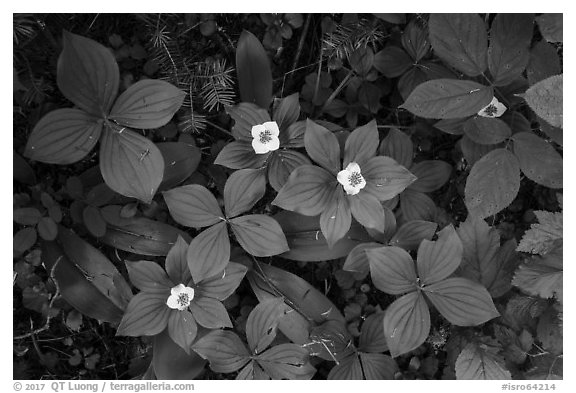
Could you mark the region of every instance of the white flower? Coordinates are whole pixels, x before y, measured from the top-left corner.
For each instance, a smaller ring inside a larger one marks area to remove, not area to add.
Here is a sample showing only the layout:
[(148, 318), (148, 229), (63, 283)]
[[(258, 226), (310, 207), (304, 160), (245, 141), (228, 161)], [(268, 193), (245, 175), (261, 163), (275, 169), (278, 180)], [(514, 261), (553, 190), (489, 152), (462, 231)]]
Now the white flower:
[(505, 105), (499, 102), (496, 97), (493, 97), (492, 101), (485, 107), (478, 112), (478, 116), (485, 117), (493, 118), (502, 116), (507, 109)]
[(343, 187), (347, 194), (352, 195), (358, 194), (360, 190), (366, 186), (366, 182), (364, 178), (361, 174), (360, 166), (354, 162), (350, 162), (345, 169), (340, 171), (337, 175), (337, 180)]
[(279, 127), (275, 121), (270, 121), (262, 124), (253, 126), (251, 132), (253, 139), (252, 146), (256, 154), (264, 154), (278, 149), (280, 145), (279, 138)]
[(190, 304), (194, 297), (194, 289), (186, 286), (183, 284), (179, 284), (171, 289), (171, 294), (167, 300), (166, 304), (172, 309), (177, 309), (181, 311), (185, 310)]

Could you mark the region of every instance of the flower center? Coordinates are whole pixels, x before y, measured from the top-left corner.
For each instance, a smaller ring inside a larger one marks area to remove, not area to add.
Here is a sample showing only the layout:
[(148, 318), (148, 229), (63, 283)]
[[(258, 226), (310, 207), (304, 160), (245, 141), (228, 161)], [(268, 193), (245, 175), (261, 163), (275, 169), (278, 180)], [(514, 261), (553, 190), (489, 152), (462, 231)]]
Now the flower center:
[(177, 302), (180, 307), (188, 307), (190, 304), (190, 299), (188, 294), (186, 293), (180, 293), (177, 298)]
[(361, 184), (363, 179), (362, 175), (358, 172), (352, 172), (348, 177), (348, 181), (350, 186), (355, 187), (360, 184)]
[(272, 135), (270, 131), (266, 129), (259, 134), (259, 139), (260, 143), (265, 144), (271, 141), (272, 139)]
[(488, 115), (489, 116), (494, 116), (497, 112), (497, 108), (495, 105), (491, 104), (484, 109), (484, 113)]

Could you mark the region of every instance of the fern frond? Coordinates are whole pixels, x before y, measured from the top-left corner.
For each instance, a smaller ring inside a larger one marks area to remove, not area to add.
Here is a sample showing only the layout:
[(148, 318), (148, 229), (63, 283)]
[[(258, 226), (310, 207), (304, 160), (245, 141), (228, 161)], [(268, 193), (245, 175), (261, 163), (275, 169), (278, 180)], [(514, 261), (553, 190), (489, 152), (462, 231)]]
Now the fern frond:
[(180, 120), (178, 124), (178, 128), (181, 133), (200, 133), (206, 129), (207, 125), (206, 121), (206, 117), (197, 113), (192, 110), (186, 110), (186, 113), (180, 117)]
[(326, 57), (332, 57), (336, 56), (340, 59), (348, 58), (353, 51), (361, 47), (365, 47), (369, 45), (374, 47), (385, 38), (384, 32), (375, 24), (365, 19), (361, 19), (358, 23), (350, 24), (342, 24), (336, 23), (336, 27), (334, 32), (325, 34), (322, 41), (323, 50)]
[(16, 46), (20, 44), (21, 41), (28, 40), (34, 37), (37, 31), (37, 25), (35, 17), (31, 14), (13, 14), (13, 41)]

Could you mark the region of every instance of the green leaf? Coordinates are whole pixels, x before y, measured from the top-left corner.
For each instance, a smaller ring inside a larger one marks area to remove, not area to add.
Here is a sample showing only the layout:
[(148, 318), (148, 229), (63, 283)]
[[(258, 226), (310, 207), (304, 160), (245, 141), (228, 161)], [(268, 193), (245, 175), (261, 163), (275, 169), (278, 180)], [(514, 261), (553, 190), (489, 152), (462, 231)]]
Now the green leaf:
[(469, 138), (476, 143), (484, 145), (490, 145), (497, 144), (504, 141), (511, 136), (512, 131), (508, 125), (503, 121), (497, 118), (473, 117), (464, 123), (463, 129), (465, 134)]
[(475, 76), (481, 74), (486, 70), (487, 64), (486, 56), (487, 52), (487, 39), (486, 28), (482, 19), (478, 14), (431, 14), (428, 25), (429, 29), (429, 39), (436, 55), (453, 67), (461, 71), (469, 76)]
[(304, 155), (296, 151), (289, 150), (280, 150), (271, 154), (268, 163), (268, 174), (270, 185), (278, 192), (286, 183), (291, 173), (298, 167), (304, 165), (311, 165), (310, 160)]
[(273, 83), (270, 63), (266, 52), (258, 38), (245, 29), (241, 34), (237, 44), (236, 53), (236, 68), (238, 76), (238, 82), (241, 98), (243, 102), (247, 102), (254, 103), (262, 108), (268, 108), (272, 100), (272, 85)]
[(160, 151), (153, 142), (131, 130), (117, 131), (108, 128), (104, 133), (100, 147), (100, 167), (105, 183), (113, 190), (124, 196), (137, 198), (146, 203), (151, 202), (162, 179), (164, 171), (164, 160)]
[(448, 134), (455, 135), (462, 135), (464, 132), (463, 127), (464, 123), (469, 119), (467, 117), (465, 118), (447, 119), (441, 120), (435, 123), (434, 127)]
[(206, 362), (194, 352), (188, 354), (177, 344), (170, 338), (167, 329), (164, 332), (154, 337), (153, 344), (152, 367), (156, 378), (169, 380), (180, 379), (195, 379), (203, 372)]
[(449, 276), (457, 269), (461, 262), (463, 253), (463, 245), (453, 226), (451, 224), (438, 232), (438, 240), (435, 241), (423, 240), (418, 248), (417, 259), (417, 270), (422, 284), (426, 285), (434, 283), (444, 279)]
[(289, 126), (284, 133), (280, 135), (281, 140), (286, 138), (286, 142), (283, 145), (283, 147), (290, 148), (299, 148), (304, 147), (304, 137), (306, 130), (306, 121), (302, 120), (294, 123)]
[(291, 95), (279, 100), (278, 105), (274, 109), (273, 119), (276, 121), (279, 127), (282, 136), (287, 128), (291, 125), (297, 121), (300, 114), (299, 93), (295, 93)]
[(354, 355), (349, 356), (342, 360), (333, 367), (328, 375), (327, 380), (363, 380), (364, 378), (362, 367), (359, 358), (357, 354), (352, 354)]
[(386, 309), (383, 325), (389, 350), (392, 357), (396, 357), (419, 347), (427, 339), (430, 329), (430, 316), (428, 307), (424, 298), (420, 290), (406, 294), (395, 301)]
[(227, 218), (232, 218), (251, 209), (262, 197), (265, 193), (266, 189), (266, 181), (265, 172), (260, 169), (243, 169), (234, 172), (227, 180), (224, 189), (224, 204)]
[(479, 325), (499, 316), (500, 315), (495, 306), (489, 293), (482, 285), (470, 280), (457, 277), (459, 278), (449, 278), (423, 287), (426, 296), (444, 317), (451, 323), (458, 326), (474, 326)]
[(489, 104), (493, 97), (493, 88), (475, 82), (466, 80), (446, 79), (435, 79), (419, 84), (400, 107), (409, 111), (415, 115), (425, 118), (438, 119), (455, 119), (474, 115)]
[(109, 118), (126, 127), (142, 129), (152, 129), (162, 127), (168, 123), (181, 106), (186, 95), (187, 94), (170, 83), (160, 80), (147, 79), (138, 81), (132, 85), (118, 97), (110, 113)]
[(187, 285), (191, 279), (191, 275), (188, 268), (186, 255), (189, 244), (179, 235), (176, 242), (169, 251), (166, 257), (165, 266), (166, 272), (172, 283), (178, 284), (182, 283)]
[(368, 274), (370, 270), (370, 263), (365, 251), (370, 249), (382, 247), (381, 243), (369, 242), (365, 243), (360, 243), (350, 251), (346, 257), (346, 259), (342, 269), (346, 271), (357, 273)]
[(344, 153), (343, 166), (345, 169), (350, 162), (354, 162), (361, 166), (370, 158), (375, 156), (379, 141), (378, 134), (377, 124), (374, 119), (367, 124), (356, 129), (346, 138)]
[(302, 165), (295, 169), (290, 175), (286, 183), (272, 202), (272, 204), (287, 210), (293, 211), (302, 214), (312, 216), (321, 214), (328, 206), (337, 185), (336, 179), (328, 172), (322, 168), (311, 165)]
[(42, 217), (42, 213), (36, 208), (30, 207), (23, 208), (18, 208), (13, 211), (13, 220), (17, 223), (23, 225), (35, 225), (39, 222)]
[(26, 160), (24, 160), (13, 148), (13, 178), (19, 182), (25, 184), (30, 185), (34, 185), (36, 182), (36, 177), (34, 171), (30, 166)]
[(409, 136), (396, 128), (391, 128), (387, 136), (382, 141), (380, 145), (379, 152), (380, 155), (391, 157), (401, 165), (407, 168), (411, 167), (414, 154), (413, 149), (413, 144)]
[(222, 275), (217, 275), (207, 278), (197, 285), (198, 293), (203, 296), (212, 298), (223, 301), (233, 293), (239, 285), (247, 272), (247, 268), (241, 264), (233, 262), (229, 262), (225, 268)]
[(397, 246), (407, 250), (416, 250), (423, 240), (431, 240), (436, 231), (438, 224), (432, 222), (419, 220), (412, 220), (404, 223), (398, 230), (390, 240), (388, 244), (391, 246)]
[(230, 242), (228, 236), (226, 222), (221, 222), (203, 231), (192, 240), (188, 249), (187, 256), (188, 265), (193, 279), (195, 283), (199, 283), (205, 279), (215, 275), (223, 271), (229, 261), (230, 255)]
[(551, 76), (561, 74), (562, 70), (558, 53), (555, 47), (544, 40), (543, 40), (536, 43), (530, 51), (530, 59), (526, 69), (529, 85), (531, 86)]
[(371, 48), (367, 46), (361, 46), (352, 52), (349, 57), (349, 63), (352, 68), (358, 75), (363, 77), (367, 75), (371, 69), (374, 63), (374, 54)]
[(362, 325), (359, 341), (358, 350), (365, 353), (377, 353), (384, 352), (388, 350), (383, 328), (383, 319), (385, 314), (382, 312), (377, 312), (366, 318)]
[(333, 175), (335, 175), (341, 170), (340, 153), (340, 148), (337, 137), (331, 131), (309, 119), (306, 122), (306, 131), (304, 137), (304, 141), (307, 152), (311, 159), (317, 163)]
[(504, 360), (491, 351), (486, 350), (482, 346), (475, 343), (469, 343), (458, 356), (455, 364), (456, 378), (459, 380), (508, 380), (512, 379), (512, 374), (504, 367)]
[(491, 216), (499, 212), (512, 203), (518, 193), (520, 185), (520, 167), (517, 159), (512, 153), (505, 149), (500, 148), (490, 151), (474, 164), (466, 181), (465, 194), (465, 203), (470, 214), (483, 218)]
[(82, 216), (84, 224), (87, 230), (94, 236), (99, 238), (105, 235), (107, 231), (107, 226), (102, 216), (99, 208), (91, 205), (87, 205), (82, 212)]
[(232, 324), (225, 308), (221, 301), (210, 297), (200, 296), (195, 298), (190, 304), (190, 309), (197, 323), (206, 328), (211, 329), (215, 329), (227, 327), (232, 328)]
[(493, 298), (497, 298), (504, 295), (511, 289), (512, 285), (511, 284), (514, 272), (518, 265), (518, 256), (515, 251), (517, 244), (515, 239), (510, 239), (502, 245), (496, 254), (488, 271), (485, 279), (486, 285), (485, 285)]
[(396, 363), (390, 356), (378, 353), (368, 353), (360, 352), (359, 355), (360, 360), (364, 374), (364, 379), (369, 380), (394, 380), (398, 369), (398, 367)]
[[(164, 294), (167, 299), (170, 294), (170, 289), (176, 285), (184, 282), (181, 281), (175, 282), (171, 281), (167, 274), (161, 266), (155, 262), (149, 261), (136, 261), (134, 262), (126, 261), (126, 267), (132, 284), (143, 292)], [(184, 285), (188, 284), (187, 281)]]
[(41, 238), (47, 241), (52, 241), (56, 239), (58, 231), (58, 227), (54, 220), (50, 217), (44, 217), (40, 219), (37, 227), (37, 231)]
[(365, 193), (357, 193), (359, 194), (349, 196), (348, 198), (350, 205), (350, 209), (353, 216), (360, 224), (367, 228), (372, 228), (382, 233), (385, 229), (385, 216), (384, 209), (379, 201), (372, 195)]
[(375, 54), (374, 59), (374, 68), (388, 78), (393, 78), (403, 75), (413, 64), (413, 59), (402, 49), (395, 46), (388, 45), (383, 49)]
[(341, 258), (347, 255), (351, 250), (362, 242), (370, 238), (360, 224), (352, 223), (350, 229), (345, 236), (329, 248), (326, 239), (320, 229), (319, 216), (305, 216), (288, 211), (282, 211), (273, 216), (280, 225), (286, 237), (290, 250), (282, 255), (283, 258), (300, 261), (322, 261)]
[(368, 249), (365, 252), (370, 264), (370, 271), (373, 284), (380, 290), (387, 293), (395, 295), (415, 291), (417, 287), (417, 279), (416, 272), (412, 258), (406, 251), (398, 247), (381, 247)]
[(563, 157), (556, 151), (552, 145), (541, 138), (530, 132), (521, 132), (513, 135), (512, 139), (514, 142), (514, 153), (518, 160), (523, 173), (530, 179), (546, 187), (557, 189), (563, 188)]
[(344, 322), (333, 320), (329, 320), (310, 329), (310, 337), (309, 342), (306, 346), (312, 355), (327, 360), (338, 362), (354, 353), (355, 349), (353, 343), (353, 338), (348, 331)]
[(430, 43), (428, 40), (428, 32), (423, 28), (419, 24), (416, 20), (412, 20), (407, 25), (402, 35), (401, 40), (402, 45), (411, 57), (416, 63), (428, 54), (431, 47)]
[(267, 108), (268, 104), (262, 108), (252, 102), (242, 102), (237, 105), (228, 107), (225, 107), (226, 113), (234, 120), (234, 124), (232, 128), (232, 134), (236, 140), (248, 141), (251, 142), (253, 138), (251, 133), (252, 127), (270, 121), (270, 117), (267, 111), (263, 108)]
[(156, 145), (161, 152), (165, 162), (163, 179), (159, 189), (162, 190), (169, 190), (186, 180), (196, 170), (201, 159), (201, 150), (193, 144), (181, 142), (164, 142)]
[(175, 227), (161, 222), (142, 217), (122, 218), (120, 215), (121, 207), (116, 205), (110, 205), (99, 210), (107, 223), (106, 234), (99, 241), (116, 248), (129, 252), (141, 255), (160, 256), (166, 256), (179, 237), (181, 237), (189, 243), (191, 237), (186, 233)]
[(279, 298), (267, 299), (261, 302), (252, 310), (247, 319), (246, 324), (246, 335), (249, 347), (254, 354), (260, 354), (270, 345), (275, 338), (278, 324), (280, 318), (285, 315), (289, 308), (280, 297)]
[(410, 189), (414, 191), (426, 193), (435, 191), (442, 187), (449, 179), (452, 171), (452, 167), (444, 161), (438, 160), (425, 160), (412, 165), (410, 171), (416, 176), (417, 180), (410, 185)]
[(254, 215), (247, 215), (235, 218), (230, 220), (231, 228), (235, 235), (237, 240), (244, 249), (253, 256), (263, 257), (277, 255), (289, 250), (286, 239), (279, 224), (272, 218), (268, 216), (260, 214)]
[(275, 380), (285, 379), (294, 380), (307, 380), (312, 378), (317, 370), (308, 362), (308, 351), (304, 348), (295, 344), (280, 344), (269, 349), (256, 357), (256, 360), (259, 364), (270, 377)]
[(362, 174), (367, 183), (363, 191), (372, 195), (380, 201), (386, 201), (392, 199), (403, 191), (417, 179), (411, 172), (391, 158), (381, 156), (377, 156), (369, 159), (362, 169)]
[(532, 224), (530, 229), (525, 232), (518, 246), (517, 251), (543, 255), (551, 251), (556, 245), (558, 240), (563, 238), (563, 214), (543, 211), (534, 211), (535, 214), (538, 220), (538, 223)]
[(538, 339), (542, 344), (543, 348), (555, 355), (562, 355), (563, 351), (563, 331), (562, 320), (558, 318), (560, 315), (554, 311), (553, 307), (549, 307), (541, 316), (537, 328), (537, 335)]
[(535, 18), (539, 26), (542, 36), (549, 42), (563, 42), (563, 14), (559, 13), (545, 13)]
[(488, 269), (500, 246), (500, 236), (496, 228), (491, 227), (483, 220), (473, 216), (468, 216), (465, 222), (461, 223), (457, 231), (463, 245), (463, 256), (461, 265), (463, 277), (469, 278), (485, 285), (484, 277)]
[(203, 337), (193, 344), (192, 349), (202, 357), (210, 362), (210, 367), (213, 371), (221, 373), (230, 373), (239, 370), (250, 361), (250, 354), (240, 339), (234, 332), (215, 330)]
[(252, 168), (256, 169), (265, 166), (267, 160), (270, 155), (269, 153), (263, 154), (256, 154), (250, 142), (244, 141), (234, 141), (224, 146), (214, 162), (216, 164), (224, 166), (231, 169), (237, 169)]
[(490, 32), (490, 45), (488, 49), (488, 67), (495, 85), (500, 86), (504, 86), (510, 83), (515, 79), (521, 76), (528, 63), (529, 57), (529, 48), (533, 34), (534, 14), (499, 13), (493, 20)]
[(188, 354), (190, 354), (190, 348), (196, 337), (197, 333), (198, 327), (191, 313), (186, 310), (175, 312), (171, 312), (169, 316), (167, 328), (168, 333), (171, 339), (181, 347)]
[(504, 144), (494, 145), (482, 145), (475, 142), (470, 139), (467, 135), (463, 135), (463, 136), (460, 140), (460, 147), (462, 151), (464, 157), (468, 165), (472, 166), (483, 157), (490, 152), (496, 149), (504, 146)]
[(32, 247), (36, 243), (37, 239), (37, 234), (36, 229), (32, 227), (20, 229), (14, 236), (13, 239), (13, 251), (15, 255), (20, 255)]
[(210, 226), (223, 221), (224, 216), (216, 199), (210, 191), (203, 186), (195, 184), (191, 184), (165, 191), (163, 195), (171, 215), (177, 222), (185, 226), (198, 228)]
[(534, 296), (539, 296), (543, 298), (552, 298), (555, 294), (558, 299), (562, 299), (563, 283), (563, 271), (562, 248), (561, 248), (542, 256), (534, 256), (529, 259), (516, 270), (511, 284), (519, 288), (524, 292)]
[(142, 292), (132, 298), (121, 321), (116, 333), (117, 336), (129, 336), (136, 337), (144, 335), (151, 336), (161, 333), (166, 328), (171, 312), (177, 312), (169, 308), (166, 303), (169, 294), (158, 292), (154, 293)]
[(408, 221), (419, 220), (435, 220), (437, 208), (433, 200), (425, 194), (421, 192), (413, 191), (410, 187), (400, 195), (400, 208), (403, 218)]
[(343, 189), (337, 185), (335, 190), (332, 193), (332, 197), (326, 208), (320, 215), (320, 228), (328, 244), (328, 248), (332, 248), (336, 242), (344, 237), (349, 230), (351, 225), (351, 212), (348, 198), (344, 194)]
[(551, 125), (555, 127), (563, 128), (563, 74), (552, 76), (537, 83), (530, 87), (522, 96), (526, 101), (530, 107), (539, 117), (543, 119)]
[(100, 44), (90, 39), (63, 30), (63, 50), (58, 58), (57, 71), (57, 81), (58, 87), (64, 96), (84, 111), (99, 117), (103, 117), (107, 115), (117, 95), (119, 84), (119, 70), (112, 51)]
[(102, 130), (102, 123), (96, 118), (79, 109), (66, 108), (52, 111), (40, 119), (32, 131), (26, 145), (24, 156), (37, 161), (53, 164), (70, 164), (81, 160), (93, 149), (100, 137)]

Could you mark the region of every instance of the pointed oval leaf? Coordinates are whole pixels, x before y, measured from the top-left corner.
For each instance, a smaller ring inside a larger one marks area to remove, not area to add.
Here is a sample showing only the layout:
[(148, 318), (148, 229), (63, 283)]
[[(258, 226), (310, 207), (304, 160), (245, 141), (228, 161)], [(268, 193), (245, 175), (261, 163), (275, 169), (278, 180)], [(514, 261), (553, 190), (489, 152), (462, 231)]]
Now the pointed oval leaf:
[(418, 24), (417, 20), (412, 20), (406, 27), (401, 37), (401, 41), (404, 48), (416, 63), (425, 56), (426, 56), (431, 46), (428, 37), (428, 32)]
[(42, 213), (36, 208), (30, 207), (23, 208), (18, 208), (13, 211), (13, 221), (19, 224), (24, 225), (35, 225), (39, 222), (42, 217)]
[(358, 350), (367, 353), (377, 353), (384, 352), (388, 350), (386, 339), (383, 328), (383, 320), (385, 313), (383, 312), (378, 312), (371, 315), (363, 322), (359, 339), (359, 343)]
[(274, 121), (278, 123), (281, 133), (285, 130), (291, 125), (297, 121), (300, 114), (299, 93), (295, 93), (291, 95), (279, 100), (279, 104), (275, 107), (273, 117)]
[(308, 380), (312, 378), (316, 370), (310, 363), (308, 359), (308, 350), (296, 344), (279, 344), (267, 350), (256, 358), (258, 363), (273, 380), (289, 379), (290, 380)]
[(336, 179), (328, 172), (322, 168), (311, 165), (302, 165), (295, 169), (291, 174), (286, 183), (272, 202), (272, 204), (287, 210), (293, 211), (302, 214), (312, 216), (321, 214), (327, 207), (336, 186)]
[(176, 284), (182, 283), (187, 285), (191, 279), (191, 275), (187, 265), (187, 261), (186, 257), (189, 244), (182, 237), (178, 236), (177, 240), (166, 256), (165, 266), (166, 272), (171, 281)]
[(563, 128), (563, 75), (555, 75), (541, 81), (530, 87), (522, 97), (524, 98), (530, 107), (539, 117), (543, 119), (551, 125), (555, 127)]
[(158, 80), (146, 79), (138, 81), (132, 85), (118, 97), (110, 113), (109, 118), (124, 126), (141, 129), (150, 129), (162, 127), (169, 122), (181, 106), (186, 95), (187, 94), (168, 82)]
[(469, 343), (460, 353), (456, 359), (455, 368), (456, 378), (459, 380), (508, 380), (512, 379), (512, 374), (504, 367), (504, 360), (492, 352), (485, 350), (480, 346), (475, 343)]
[(85, 157), (93, 148), (99, 139), (102, 131), (102, 123), (96, 118), (79, 109), (66, 108), (52, 111), (43, 117), (35, 126), (28, 140), (25, 151), (24, 156), (37, 161), (54, 164), (70, 164), (78, 161)]
[(416, 180), (416, 177), (408, 170), (389, 157), (377, 156), (371, 158), (362, 169), (362, 174), (367, 183), (362, 192), (366, 192), (374, 196), (380, 201), (386, 201), (392, 199), (403, 191)]
[(365, 252), (369, 260), (371, 277), (374, 284), (381, 291), (391, 294), (397, 295), (416, 290), (416, 285), (417, 279), (416, 272), (412, 258), (406, 251), (398, 247), (381, 247), (366, 250)]
[(493, 97), (493, 88), (472, 81), (451, 79), (435, 79), (419, 84), (400, 107), (405, 109), (417, 116), (434, 119), (453, 119), (465, 117), (477, 114), (480, 110), (488, 105), (491, 101)]
[(202, 357), (210, 362), (210, 367), (213, 371), (223, 373), (230, 373), (239, 370), (250, 361), (250, 354), (240, 339), (234, 332), (215, 330), (200, 339), (192, 345), (192, 349)]
[(514, 134), (512, 138), (514, 142), (514, 153), (518, 160), (523, 173), (530, 179), (537, 183), (553, 189), (558, 189), (563, 187), (563, 158), (554, 148), (551, 144), (532, 133), (526, 132)]
[(36, 184), (36, 176), (33, 170), (26, 160), (24, 160), (13, 148), (13, 178), (17, 181), (28, 185), (32, 185)]
[(205, 297), (209, 297), (221, 301), (223, 301), (231, 295), (236, 289), (244, 277), (247, 271), (247, 268), (241, 264), (233, 262), (229, 262), (225, 268), (223, 274), (210, 277), (202, 281), (197, 287), (199, 294)]
[(370, 249), (379, 248), (383, 245), (379, 244), (381, 243), (370, 242), (366, 243), (362, 243), (353, 248), (347, 256), (344, 264), (342, 269), (346, 271), (357, 273), (363, 273), (368, 274), (370, 270), (370, 263), (367, 255), (365, 251)]
[(475, 326), (483, 323), (500, 315), (495, 307), (491, 297), (487, 290), (480, 284), (467, 279), (458, 277), (454, 278), (449, 278), (424, 287), (423, 289), (427, 297), (443, 316), (452, 324), (460, 326)]
[(99, 238), (105, 235), (107, 230), (106, 222), (103, 218), (99, 208), (91, 205), (87, 205), (82, 212), (82, 216), (84, 224), (87, 230), (94, 236)]
[(235, 235), (237, 240), (246, 251), (252, 255), (262, 257), (277, 255), (289, 250), (285, 236), (279, 224), (272, 218), (265, 215), (258, 214), (256, 215), (247, 215), (235, 218), (230, 220), (231, 228)]
[(343, 168), (346, 168), (350, 162), (354, 162), (362, 166), (371, 157), (375, 156), (379, 141), (378, 134), (377, 124), (374, 119), (367, 124), (356, 129), (350, 134), (346, 140), (344, 153)]
[(555, 47), (544, 40), (542, 40), (535, 44), (530, 53), (530, 59), (526, 69), (529, 85), (531, 86), (551, 76), (561, 74), (562, 70), (558, 53)]
[(226, 222), (221, 222), (203, 231), (192, 240), (188, 249), (187, 256), (188, 265), (194, 282), (198, 283), (223, 271), (229, 261), (230, 255), (230, 242), (228, 236)]
[(254, 103), (262, 108), (268, 109), (272, 99), (272, 75), (270, 63), (266, 52), (259, 40), (250, 32), (245, 30), (241, 33), (236, 50), (236, 65), (240, 95), (243, 102), (247, 102)]
[(447, 162), (439, 160), (424, 160), (426, 161), (421, 161), (413, 165), (409, 170), (418, 178), (414, 183), (410, 185), (410, 189), (414, 191), (426, 193), (435, 191), (442, 187), (449, 179), (453, 168)]
[(146, 203), (151, 202), (162, 179), (164, 171), (164, 160), (160, 151), (152, 141), (130, 130), (119, 132), (107, 128), (104, 133), (100, 148), (100, 167), (105, 183), (113, 190), (124, 196), (137, 198)]
[(390, 157), (406, 168), (410, 168), (412, 164), (412, 160), (414, 155), (413, 148), (413, 144), (409, 136), (396, 128), (391, 128), (387, 136), (382, 141), (380, 145), (379, 152), (380, 155)]
[(505, 86), (521, 75), (528, 63), (529, 57), (529, 48), (533, 33), (534, 16), (532, 14), (516, 13), (499, 13), (493, 20), (490, 32), (490, 45), (487, 52), (488, 58), (488, 67), (495, 85), (500, 86)]
[(165, 304), (169, 294), (159, 292), (155, 293), (141, 292), (132, 298), (121, 321), (116, 333), (117, 336), (129, 336), (136, 337), (144, 335), (151, 336), (161, 333), (166, 328), (170, 314), (173, 311)]
[(331, 173), (335, 175), (341, 170), (340, 153), (340, 148), (337, 137), (330, 131), (324, 127), (308, 119), (306, 122), (306, 131), (304, 137), (304, 141), (307, 152), (311, 159)]
[(479, 144), (473, 141), (465, 134), (460, 140), (460, 147), (468, 165), (472, 166), (483, 157), (490, 152), (495, 149), (503, 146), (503, 144), (495, 145), (485, 145)]
[(251, 209), (262, 197), (265, 193), (266, 189), (266, 182), (265, 171), (261, 169), (243, 169), (235, 172), (227, 179), (224, 189), (224, 204), (227, 218), (232, 218)]
[(172, 189), (163, 193), (163, 195), (171, 215), (177, 222), (185, 226), (199, 228), (212, 225), (222, 221), (224, 216), (216, 199), (210, 191), (201, 185), (192, 184)]
[(432, 199), (423, 193), (414, 191), (409, 188), (400, 195), (402, 217), (407, 221), (420, 220), (434, 220), (436, 216), (437, 207)]
[(423, 240), (431, 240), (438, 226), (436, 223), (422, 220), (411, 220), (403, 224), (389, 241), (389, 246), (397, 246), (407, 250), (416, 250), (422, 241)]
[(369, 380), (393, 380), (398, 370), (398, 367), (396, 363), (390, 356), (378, 353), (368, 353), (360, 352), (359, 355), (364, 375), (364, 379)]
[(519, 288), (524, 292), (534, 296), (538, 296), (542, 298), (552, 298), (555, 294), (558, 299), (561, 295), (563, 286), (562, 250), (558, 253), (554, 252), (547, 254), (543, 257), (535, 256), (531, 258), (525, 263), (519, 266), (514, 275), (512, 282), (513, 285)]
[(417, 348), (426, 340), (430, 331), (430, 315), (428, 307), (424, 298), (420, 291), (416, 291), (407, 294), (394, 301), (386, 310), (383, 323), (386, 339), (391, 356), (395, 357), (408, 352)]
[(27, 227), (20, 230), (16, 233), (13, 238), (13, 250), (16, 257), (20, 255), (32, 247), (36, 243), (37, 239), (37, 232), (35, 228), (31, 227)]
[(190, 236), (186, 233), (175, 227), (161, 222), (142, 217), (122, 218), (120, 215), (121, 207), (117, 205), (109, 205), (100, 210), (102, 216), (106, 222), (106, 234), (98, 240), (108, 245), (125, 251), (141, 255), (160, 256), (166, 256), (179, 237), (182, 237), (186, 242), (190, 242)]
[(190, 305), (190, 309), (197, 323), (202, 326), (209, 329), (217, 329), (226, 327), (233, 328), (228, 314), (223, 304), (218, 300), (208, 297), (200, 296), (194, 298)]
[(486, 28), (482, 19), (478, 14), (431, 14), (430, 19), (428, 24), (430, 41), (436, 55), (453, 67), (463, 72), (469, 76), (475, 76), (481, 74), (486, 70), (487, 64), (486, 56), (487, 50), (487, 39)]
[(350, 65), (355, 72), (362, 77), (367, 75), (371, 69), (374, 63), (374, 54), (372, 50), (369, 46), (361, 46), (352, 52), (349, 57), (349, 61)]
[(270, 345), (276, 336), (276, 331), (278, 324), (280, 318), (285, 315), (289, 308), (281, 298), (271, 298), (260, 302), (250, 313), (246, 321), (246, 336), (249, 347), (254, 354), (260, 354)]
[(140, 290), (149, 293), (160, 293), (165, 295), (167, 299), (170, 294), (170, 288), (183, 282), (172, 282), (162, 267), (157, 263), (150, 261), (136, 261), (134, 262), (126, 261), (126, 267), (132, 284)]
[(331, 369), (328, 375), (327, 380), (364, 380), (363, 372), (358, 355), (354, 354), (342, 360)]
[(299, 152), (286, 149), (287, 150), (281, 150), (275, 153), (271, 154), (270, 159), (268, 162), (268, 174), (270, 185), (278, 192), (286, 183), (291, 173), (298, 167), (304, 165), (311, 165), (310, 160), (305, 156)]
[(43, 240), (52, 241), (56, 239), (58, 231), (58, 227), (54, 220), (50, 217), (43, 217), (39, 222), (37, 228), (38, 233)]
[(256, 154), (253, 148), (250, 141), (234, 141), (227, 144), (220, 152), (213, 164), (221, 165), (231, 169), (258, 168), (265, 166), (266, 161), (270, 154)]
[(518, 160), (512, 153), (505, 149), (495, 149), (487, 154), (474, 164), (466, 181), (465, 194), (465, 202), (469, 212), (481, 218), (485, 218), (497, 213), (512, 203), (518, 193), (520, 185), (520, 168)]
[(170, 338), (167, 329), (164, 332), (154, 337), (153, 344), (152, 366), (156, 378), (164, 380), (184, 379), (189, 380), (197, 378), (204, 370), (206, 361), (199, 356), (194, 352), (188, 354), (177, 344)]
[(58, 59), (57, 72), (57, 84), (64, 96), (86, 112), (99, 117), (103, 117), (107, 115), (117, 95), (119, 84), (119, 70), (112, 51), (93, 40), (69, 32), (63, 31), (63, 50)]
[(304, 137), (306, 130), (306, 121), (302, 120), (303, 121), (298, 121), (290, 125), (285, 132), (283, 137), (282, 133), (280, 136), (281, 140), (286, 138), (286, 142), (281, 146), (288, 148), (299, 148), (304, 147)]
[(162, 182), (159, 188), (161, 190), (166, 190), (171, 189), (184, 181), (196, 170), (201, 159), (201, 153), (200, 149), (191, 143), (177, 142), (166, 142), (157, 144), (158, 149), (160, 150), (164, 159), (165, 166), (163, 178)]
[(401, 48), (394, 46), (388, 46), (375, 54), (374, 59), (374, 68), (388, 78), (394, 78), (402, 75), (412, 66), (413, 62), (409, 55)]
[(453, 135), (462, 135), (464, 132), (463, 127), (464, 123), (469, 119), (467, 118), (457, 118), (455, 119), (447, 119), (441, 120), (435, 123), (434, 127), (446, 133)]
[(418, 274), (422, 283), (426, 285), (431, 284), (444, 279), (454, 272), (458, 267), (462, 261), (463, 249), (462, 243), (453, 226), (451, 224), (438, 232), (438, 240), (435, 241), (423, 240), (418, 249), (417, 260)]
[(372, 228), (382, 233), (385, 231), (385, 214), (384, 209), (379, 201), (373, 196), (367, 193), (357, 193), (359, 194), (349, 196), (348, 199), (350, 203), (350, 209), (353, 216), (360, 224), (367, 228)]
[(545, 39), (549, 42), (563, 42), (563, 14), (559, 13), (546, 13), (541, 15), (536, 18), (541, 33)]
[(465, 134), (473, 141), (479, 144), (488, 145), (497, 144), (504, 141), (511, 136), (512, 131), (508, 125), (503, 121), (497, 118), (473, 117), (464, 123), (463, 129)]
[(167, 328), (168, 333), (171, 339), (183, 349), (186, 353), (190, 354), (190, 348), (197, 335), (198, 327), (191, 313), (187, 310), (184, 310), (176, 312), (171, 312), (169, 316)]
[(328, 244), (329, 248), (332, 248), (337, 241), (343, 238), (350, 229), (351, 221), (351, 212), (348, 198), (344, 194), (344, 190), (339, 186), (335, 186), (337, 187), (332, 194), (332, 198), (325, 209), (320, 216), (320, 228)]
[(270, 121), (270, 116), (266, 110), (251, 102), (242, 102), (237, 105), (225, 107), (226, 113), (234, 120), (234, 124), (232, 128), (232, 134), (236, 140), (250, 141), (251, 142), (253, 138), (251, 132), (253, 126), (262, 124), (266, 122)]

